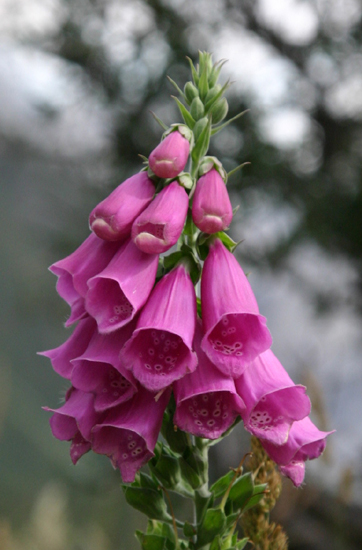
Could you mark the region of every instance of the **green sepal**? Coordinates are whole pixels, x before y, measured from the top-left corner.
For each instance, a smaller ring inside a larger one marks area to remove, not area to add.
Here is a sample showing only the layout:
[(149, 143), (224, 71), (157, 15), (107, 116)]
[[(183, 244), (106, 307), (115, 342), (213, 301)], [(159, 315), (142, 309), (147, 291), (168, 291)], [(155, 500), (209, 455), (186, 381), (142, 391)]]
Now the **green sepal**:
[(193, 80), (195, 85), (198, 86), (199, 80), (199, 76), (191, 59), (187, 55), (186, 58), (189, 62), (192, 75)]
[(212, 129), (211, 134), (211, 135), (215, 135), (216, 134), (220, 131), (228, 126), (228, 125), (236, 120), (242, 116), (250, 110), (248, 109), (240, 113), (223, 124), (219, 126)]
[(221, 60), (218, 62), (214, 64), (216, 65), (214, 65), (209, 78), (209, 86), (212, 87), (216, 84), (217, 81), (222, 67), (227, 61), (228, 60)]
[(192, 215), (192, 211), (189, 207), (187, 215), (186, 220), (183, 231), (183, 234), (187, 236), (191, 236), (193, 235), (195, 230), (195, 226), (193, 222)]
[(240, 515), (240, 514), (239, 510), (238, 512), (229, 514), (227, 514), (226, 526), (226, 530), (229, 530), (234, 524), (238, 519)]
[(204, 100), (209, 90), (208, 77), (208, 69), (206, 65), (205, 65), (201, 67), (201, 55), (200, 58), (200, 76), (198, 86), (200, 97), (203, 101)]
[(224, 97), (214, 103), (209, 111), (212, 117), (213, 123), (213, 124), (217, 124), (223, 120), (227, 115), (229, 107), (228, 108), (228, 103), (225, 97)]
[(195, 121), (189, 112), (183, 104), (179, 101), (177, 97), (173, 96), (172, 96), (175, 100), (180, 111), (182, 117), (184, 121), (189, 128), (193, 129), (195, 125)]
[(235, 474), (231, 469), (229, 472), (220, 478), (211, 486), (210, 491), (213, 492), (215, 498), (221, 497), (226, 491), (230, 484)]
[(267, 484), (262, 484), (258, 485), (255, 485), (254, 488), (253, 495), (249, 499), (243, 509), (243, 511), (245, 511), (257, 505), (263, 499), (265, 495), (265, 491), (267, 488)]
[(137, 530), (135, 534), (137, 538), (141, 545), (142, 550), (166, 550), (166, 544), (167, 540), (163, 537), (158, 535), (149, 534), (145, 534)]
[(155, 520), (149, 520), (147, 525), (147, 529), (146, 533), (148, 534), (157, 535), (166, 539), (166, 550), (172, 550), (175, 548), (176, 542), (174, 530), (170, 524), (162, 522)]
[[(208, 119), (207, 125), (205, 126), (197, 140), (195, 139), (196, 142), (191, 154), (193, 163), (197, 166), (201, 159), (206, 153), (208, 149), (211, 135), (211, 119)], [(200, 119), (199, 123), (200, 122), (205, 119)]]
[(172, 519), (170, 515), (167, 512), (167, 508), (161, 491), (148, 488), (122, 484), (122, 488), (128, 503), (134, 508), (148, 516), (150, 518), (164, 520), (168, 521)]
[(182, 457), (189, 466), (195, 471), (198, 476), (200, 480), (200, 484), (198, 487), (203, 484), (207, 481), (207, 473), (208, 467), (203, 458), (200, 452), (195, 447), (192, 451), (190, 448), (187, 448)]
[(223, 232), (218, 232), (211, 235), (214, 237), (218, 238), (230, 252), (234, 252), (235, 248), (243, 241), (235, 242), (227, 233)]
[(180, 467), (178, 461), (176, 457), (172, 456), (163, 449), (157, 458), (156, 456), (151, 459), (148, 464), (151, 472), (166, 489), (175, 489), (179, 483), (181, 478), (181, 474)]
[[(228, 80), (222, 87), (220, 86), (215, 86), (212, 90), (211, 89), (208, 95), (205, 99), (205, 111), (208, 112), (208, 111), (211, 107), (222, 95), (231, 85), (230, 81)], [(213, 90), (217, 90), (212, 95), (210, 92)]]
[[(152, 111), (150, 111), (153, 117), (164, 130), (167, 130), (168, 128), (166, 124)], [(147, 160), (148, 162), (148, 159)]]
[(186, 245), (182, 245), (180, 250), (169, 255), (164, 257), (164, 272), (165, 274), (172, 270), (176, 265), (180, 263), (185, 262), (192, 281), (194, 285), (199, 281), (201, 274), (201, 267), (196, 257), (193, 252), (192, 248)]
[(177, 84), (171, 77), (167, 76), (167, 78), (169, 81), (174, 87), (178, 92), (182, 98), (186, 101), (187, 101), (186, 97), (184, 93)]
[(169, 404), (165, 413), (164, 413), (162, 426), (161, 429), (161, 433), (167, 442), (173, 452), (181, 454), (185, 451), (188, 446), (188, 441), (186, 433), (179, 429), (175, 430), (173, 420), (173, 416), (176, 408), (174, 398), (172, 393)]
[(186, 172), (183, 172), (179, 174), (176, 179), (179, 184), (180, 185), (186, 189), (188, 190), (192, 189), (194, 183), (193, 179), (190, 174)]
[(199, 297), (196, 297), (197, 307), (197, 314), (200, 319), (202, 319), (202, 315), (201, 300)]
[(194, 120), (196, 121), (200, 119), (204, 116), (204, 111), (205, 111), (203, 103), (199, 97), (197, 97), (193, 99), (193, 100), (190, 107), (190, 113)]
[(225, 528), (226, 522), (226, 518), (224, 512), (219, 508), (209, 508), (206, 512), (205, 516), (198, 530), (197, 545), (197, 549), (212, 541), (217, 535), (221, 535)]
[(134, 482), (134, 486), (135, 486), (152, 489), (154, 490), (158, 490), (158, 484), (152, 477), (147, 474), (143, 472), (139, 472), (139, 476), (137, 481)]
[(237, 550), (243, 550), (246, 545), (249, 541), (250, 540), (246, 537), (236, 543), (236, 545), (235, 545)]
[(251, 472), (247, 472), (247, 473), (238, 478), (233, 485), (229, 493), (228, 500), (232, 501), (234, 510), (242, 508), (248, 501), (253, 494), (254, 490), (254, 486), (252, 474)]
[(187, 521), (185, 521), (183, 529), (183, 532), (186, 537), (189, 538), (193, 537), (196, 533), (196, 529), (195, 528), (192, 524)]
[(202, 484), (202, 480), (200, 476), (196, 470), (182, 457), (179, 460), (182, 478), (194, 489), (198, 489)]
[(207, 127), (209, 121), (208, 117), (203, 117), (197, 121), (193, 129), (194, 136), (195, 140), (196, 143), (206, 126)]
[(187, 103), (190, 105), (192, 102), (194, 98), (199, 97), (199, 93), (197, 88), (196, 87), (192, 82), (189, 81), (185, 83), (184, 90), (184, 94), (186, 98)]

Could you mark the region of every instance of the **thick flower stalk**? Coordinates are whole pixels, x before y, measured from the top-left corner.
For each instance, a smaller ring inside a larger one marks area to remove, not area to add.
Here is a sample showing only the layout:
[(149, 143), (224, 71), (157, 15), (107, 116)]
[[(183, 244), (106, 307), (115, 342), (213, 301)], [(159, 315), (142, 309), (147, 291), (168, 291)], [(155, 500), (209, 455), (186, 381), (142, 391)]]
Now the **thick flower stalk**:
[[(54, 369), (69, 385), (64, 404), (57, 409), (44, 408), (53, 413), (49, 423), (55, 438), (70, 442), (70, 456), (74, 464), (89, 450), (106, 456), (120, 473), (127, 502), (150, 518), (146, 533), (136, 532), (142, 548), (152, 550), (242, 550), (248, 541), (268, 540), (272, 527), (266, 519), (272, 493), (274, 503), (279, 493), (273, 486), (273, 480), (279, 479), (276, 467), (298, 487), (304, 480), (306, 461), (320, 457), (330, 432), (321, 432), (309, 419), (311, 406), (305, 387), (294, 383), (271, 350), (272, 338), (252, 288), (253, 278), (248, 279), (234, 254), (236, 245), (226, 233), (234, 214), (227, 189), (228, 175), (217, 158), (207, 156), (210, 138), (233, 121), (222, 122), (229, 110), (223, 94), (230, 84), (219, 85), (218, 79), (222, 63), (212, 64), (211, 54), (201, 53), (197, 67), (190, 61), (193, 82), (187, 82), (183, 91), (171, 80), (180, 96), (175, 99), (184, 123), (167, 127), (156, 117), (165, 131), (160, 142), (145, 160), (145, 167), (120, 185), (91, 212), (89, 222), (92, 232), (76, 251), (51, 266), (51, 271), (58, 277), (57, 288), (59, 294), (72, 308), (66, 326), (78, 322), (67, 341), (56, 348), (41, 353), (49, 358)], [(245, 450), (240, 449), (241, 463), (210, 486), (208, 478), (208, 447), (226, 436), (241, 419), (247, 431), (259, 440), (250, 471), (243, 473)], [(193, 501), (194, 519), (192, 523), (175, 517), (169, 490)], [(286, 538), (279, 528), (276, 539), (286, 548)], [(245, 537), (238, 530), (238, 521), (244, 517)], [(256, 513), (245, 515), (252, 507)], [(149, 466), (148, 474), (141, 468)]]

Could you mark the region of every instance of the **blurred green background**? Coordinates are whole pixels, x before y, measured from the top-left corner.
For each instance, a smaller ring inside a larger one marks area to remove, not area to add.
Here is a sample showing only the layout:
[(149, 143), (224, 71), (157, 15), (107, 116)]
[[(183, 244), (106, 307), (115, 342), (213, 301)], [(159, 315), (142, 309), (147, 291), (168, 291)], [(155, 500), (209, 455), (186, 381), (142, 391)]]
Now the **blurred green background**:
[[(0, 550), (132, 550), (138, 547), (132, 531), (145, 525), (143, 517), (126, 508), (119, 486), (120, 478), (104, 457), (88, 454), (73, 468), (68, 455), (68, 445), (52, 438), (43, 404), (56, 408), (67, 387), (38, 351), (59, 346), (68, 336), (62, 325), (69, 309), (55, 293), (55, 278), (47, 270), (48, 265), (73, 251), (88, 234), (87, 216), (92, 207), (125, 178), (141, 168), (139, 153), (147, 156), (160, 140), (162, 131), (148, 111), (153, 110), (167, 125), (179, 120), (166, 74), (182, 86), (189, 77), (186, 54), (196, 60), (198, 50), (212, 51), (215, 59), (228, 58), (222, 76), (235, 82), (227, 93), (230, 117), (247, 108), (251, 111), (213, 139), (211, 150), (229, 170), (246, 160), (252, 163), (228, 182), (233, 204), (241, 206), (232, 224), (232, 237), (243, 242), (238, 249), (239, 260), (249, 275), (263, 314), (267, 316), (274, 340), (273, 349), (296, 382), (306, 383), (313, 402), (313, 419), (321, 429), (336, 429), (323, 458), (307, 465), (306, 487), (296, 491), (287, 480), (275, 516), (285, 526), (294, 550), (356, 550), (362, 547), (362, 431), (361, 424), (362, 360), (362, 33), (360, 0), (150, 0), (0, 0), (0, 95), (1, 277), (0, 427)], [(211, 475), (216, 476), (236, 465), (249, 447), (241, 426), (212, 454)]]

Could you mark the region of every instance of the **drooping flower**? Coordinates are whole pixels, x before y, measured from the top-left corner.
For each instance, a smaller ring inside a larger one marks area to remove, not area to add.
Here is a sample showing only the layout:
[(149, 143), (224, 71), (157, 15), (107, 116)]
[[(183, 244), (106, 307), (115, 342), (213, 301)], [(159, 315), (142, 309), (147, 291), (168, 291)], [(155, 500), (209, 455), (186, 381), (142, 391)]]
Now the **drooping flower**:
[(72, 360), (73, 368), (71, 380), (74, 387), (84, 392), (93, 393), (95, 397), (94, 402), (94, 407), (96, 411), (103, 411), (109, 408), (129, 400), (137, 390), (136, 382), (130, 372), (124, 368), (119, 358), (120, 351), (124, 344), (131, 336), (136, 323), (132, 322), (118, 330), (106, 335), (99, 334), (96, 330), (87, 348), (82, 355)]
[(170, 396), (170, 391), (166, 389), (156, 402), (155, 395), (142, 388), (129, 401), (110, 410), (102, 422), (93, 428), (92, 437), (92, 447), (95, 452), (109, 456), (114, 466), (120, 469), (123, 481), (128, 482), (134, 481), (135, 473), (154, 456), (153, 452), (162, 423), (163, 414)]
[(197, 356), (192, 350), (192, 345), (195, 328), (196, 314), (196, 300), (194, 287), (189, 274), (183, 264), (179, 265), (157, 283), (147, 303), (141, 312), (137, 325), (132, 337), (126, 344), (121, 352), (121, 359), (126, 367), (132, 371), (135, 377), (144, 386), (151, 391), (157, 391), (167, 386), (187, 373), (195, 370), (197, 363)]
[(42, 352), (38, 352), (38, 354), (48, 357), (51, 361), (54, 371), (56, 372), (66, 379), (70, 380), (73, 367), (72, 360), (81, 355), (86, 349), (97, 328), (95, 320), (91, 317), (87, 316), (87, 317), (79, 321), (72, 334), (62, 345), (54, 349)]
[(151, 291), (155, 281), (158, 264), (158, 256), (144, 253), (135, 246), (130, 238), (115, 255), (106, 268), (88, 281), (88, 291), (85, 304), (86, 309), (97, 321), (99, 332), (108, 333), (121, 327), (131, 321), (146, 301)]
[(84, 299), (88, 290), (87, 281), (106, 267), (120, 246), (119, 243), (110, 243), (102, 240), (92, 233), (72, 254), (50, 266), (50, 271), (56, 275), (58, 279), (56, 287), (59, 294), (71, 307), (71, 315), (64, 326), (68, 326), (87, 315), (84, 305)]
[(212, 244), (204, 265), (201, 282), (201, 298), (203, 325), (205, 334), (202, 343), (202, 348), (215, 365), (228, 376), (239, 377), (252, 360), (271, 346), (272, 340), (266, 325), (266, 318), (260, 315), (257, 303), (250, 285), (246, 277), (234, 256), (224, 246), (220, 240), (216, 239)]
[(304, 479), (305, 469), (305, 462), (319, 457), (323, 452), (326, 446), (326, 437), (334, 432), (333, 431), (327, 432), (320, 431), (312, 422), (308, 416), (302, 420), (298, 421), (293, 424), (289, 433), (288, 441), (284, 444), (279, 446), (263, 440), (261, 442), (264, 448), (272, 460), (279, 465), (280, 471), (285, 475), (291, 479), (295, 486), (300, 486)]
[(151, 153), (149, 157), (149, 165), (152, 171), (160, 178), (174, 178), (181, 172), (184, 170), (189, 154), (190, 146), (189, 142), (177, 129), (168, 135)]
[(184, 431), (200, 437), (215, 439), (221, 436), (232, 424), (245, 407), (243, 401), (236, 392), (234, 380), (220, 372), (210, 361), (201, 348), (202, 330), (200, 320), (196, 326), (194, 342), (195, 351), (198, 357), (198, 365), (195, 371), (175, 382), (173, 387), (176, 401), (176, 411), (174, 417), (175, 424)]
[(289, 432), (293, 422), (301, 420), (307, 416), (310, 412), (311, 405), (304, 386), (300, 385), (295, 385), (285, 370), (271, 350), (267, 350), (256, 358), (244, 372), (235, 382), (237, 391), (245, 403), (246, 408), (241, 414), (246, 429), (258, 438), (264, 439), (278, 445), (283, 445), (287, 440)]
[(50, 424), (53, 436), (62, 441), (71, 441), (70, 455), (73, 463), (76, 464), (80, 457), (91, 449), (91, 431), (94, 426), (102, 417), (95, 412), (93, 404), (94, 399), (93, 395), (82, 392), (71, 387), (67, 392), (65, 405), (57, 409), (52, 409), (44, 406), (43, 409), (54, 413), (50, 420)]
[(158, 254), (166, 251), (176, 243), (181, 234), (186, 219), (189, 201), (187, 193), (175, 180), (162, 190), (143, 212), (137, 217), (132, 226), (132, 239), (139, 249), (146, 253), (153, 254)]
[(233, 215), (232, 208), (226, 186), (219, 172), (213, 168), (197, 180), (195, 192), (193, 197), (192, 212), (192, 217), (195, 224), (201, 231), (210, 234), (225, 230), (230, 225)]
[(89, 223), (92, 230), (99, 238), (111, 241), (121, 240), (129, 236), (134, 219), (142, 212), (152, 200), (155, 190), (154, 184), (147, 174), (147, 172), (140, 172), (127, 179), (121, 184), (105, 199), (94, 208), (90, 214)]

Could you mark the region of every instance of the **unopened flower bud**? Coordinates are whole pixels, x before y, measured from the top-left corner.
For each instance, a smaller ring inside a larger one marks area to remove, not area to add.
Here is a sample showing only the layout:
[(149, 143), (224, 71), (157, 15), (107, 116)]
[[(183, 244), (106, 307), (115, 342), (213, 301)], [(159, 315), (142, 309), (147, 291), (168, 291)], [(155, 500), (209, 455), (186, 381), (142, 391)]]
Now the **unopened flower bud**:
[(218, 94), (221, 89), (221, 86), (219, 85), (215, 85), (210, 89), (205, 98), (205, 105), (213, 99)]
[(232, 220), (232, 208), (226, 186), (222, 178), (216, 169), (213, 168), (200, 178), (197, 183), (193, 199), (192, 212), (192, 217), (195, 224), (201, 231), (210, 234), (225, 230), (230, 224)]
[(193, 129), (193, 130), (195, 141), (196, 142), (204, 129), (207, 126), (208, 122), (208, 118), (206, 117), (204, 117), (199, 120), (196, 123)]
[(199, 95), (198, 90), (191, 81), (190, 81), (185, 84), (184, 91), (187, 100), (191, 105), (191, 103), (195, 97), (196, 99)]
[(158, 177), (167, 179), (176, 177), (185, 167), (188, 158), (190, 147), (190, 142), (177, 130), (170, 133), (151, 153), (149, 157), (149, 165), (151, 169)]
[(223, 98), (219, 100), (211, 107), (210, 112), (212, 116), (212, 120), (213, 124), (216, 124), (222, 121), (226, 116), (228, 112), (228, 103), (226, 99), (227, 98)]
[(90, 215), (90, 226), (94, 233), (101, 239), (112, 241), (121, 240), (129, 235), (133, 221), (148, 204), (152, 200), (155, 190), (154, 184), (148, 176), (146, 172), (141, 172), (129, 178), (117, 187), (110, 195), (94, 208)]
[(204, 115), (204, 107), (203, 103), (200, 98), (196, 97), (198, 98), (193, 99), (190, 109), (190, 113), (194, 120), (196, 121), (203, 117)]
[(176, 243), (182, 231), (186, 218), (188, 207), (188, 196), (185, 190), (175, 181), (163, 189), (134, 222), (132, 229), (132, 239), (139, 249), (149, 254), (158, 254), (164, 252)]

